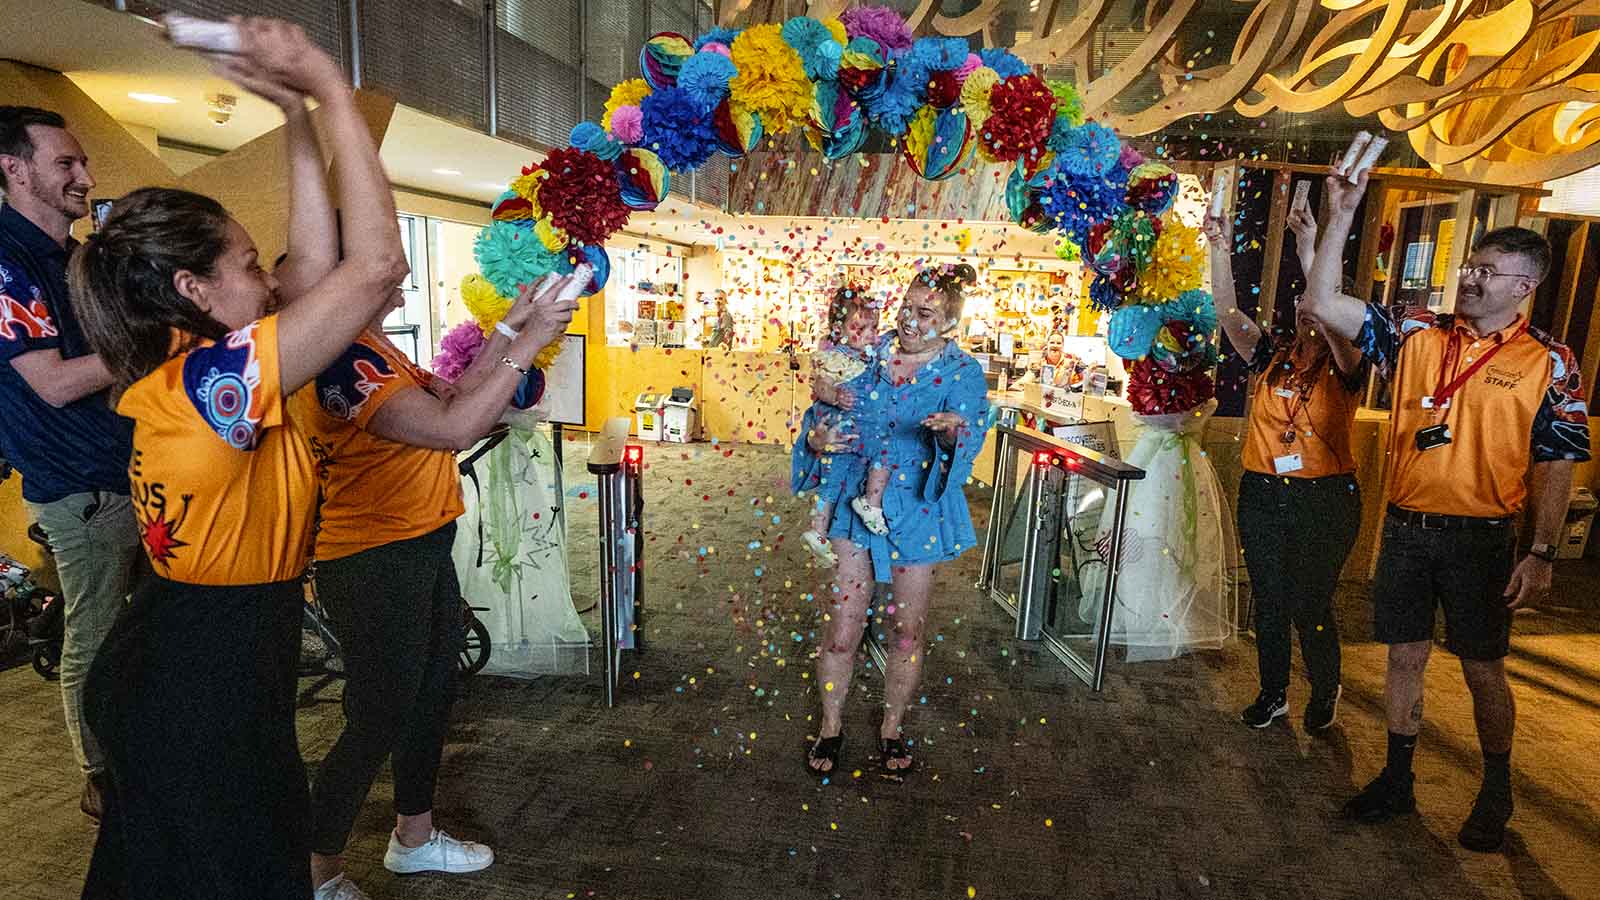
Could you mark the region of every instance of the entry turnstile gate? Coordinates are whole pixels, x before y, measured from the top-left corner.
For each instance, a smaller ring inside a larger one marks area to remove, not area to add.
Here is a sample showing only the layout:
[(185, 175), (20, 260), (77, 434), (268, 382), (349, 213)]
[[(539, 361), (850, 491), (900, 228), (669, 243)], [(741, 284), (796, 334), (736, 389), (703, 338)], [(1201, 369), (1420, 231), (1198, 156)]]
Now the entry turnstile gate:
[(599, 574), (606, 706), (615, 707), (623, 651), (644, 650), (642, 604), (644, 582), (643, 537), (642, 445), (627, 443), (630, 419), (621, 417), (608, 420), (593, 448), (588, 463), (588, 471), (597, 476), (597, 497), (599, 508)]

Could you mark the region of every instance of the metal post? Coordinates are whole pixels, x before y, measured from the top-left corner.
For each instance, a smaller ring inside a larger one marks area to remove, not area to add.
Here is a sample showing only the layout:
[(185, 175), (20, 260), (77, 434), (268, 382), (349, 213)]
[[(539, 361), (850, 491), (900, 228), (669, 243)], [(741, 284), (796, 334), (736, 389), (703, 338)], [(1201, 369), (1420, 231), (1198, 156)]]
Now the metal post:
[(1041, 632), (1044, 612), (1044, 596), (1056, 547), (1058, 485), (1063, 475), (1058, 466), (1035, 462), (1031, 471), (1022, 564), (1022, 580), (1019, 593), (1014, 637), (1020, 640), (1038, 640)]
[(1091, 687), (1096, 693), (1102, 689), (1106, 655), (1108, 651), (1111, 621), (1115, 603), (1115, 595), (1119, 574), (1123, 532), (1125, 522), (1127, 494), (1131, 485), (1124, 483), (1118, 487), (1116, 501), (1106, 583), (1097, 635), (1096, 649)]
[(497, 0), (484, 0), (484, 59), (486, 76), (485, 85), (485, 110), (488, 136), (498, 136), (498, 111)]
[(620, 565), (618, 574), (622, 589), (619, 593), (619, 648), (633, 650), (643, 650), (642, 598), (644, 581), (643, 564), (643, 526), (642, 459), (625, 457), (622, 472), (623, 491), (621, 529), (617, 536), (622, 553), (618, 555), (626, 565)]
[(993, 496), (989, 520), (986, 529), (983, 556), (977, 588), (986, 591), (992, 588), (998, 566), (999, 550), (1011, 495), (1011, 484), (1015, 467), (1011, 458), (1010, 432), (1002, 425), (996, 428), (996, 446), (994, 470), (991, 481)]
[(347, 0), (347, 38), (349, 42), (348, 58), (349, 66), (349, 75), (352, 87), (358, 90), (363, 87), (362, 61), (362, 43), (360, 19), (361, 10), (360, 6), (361, 0)]
[(599, 542), (601, 573), (600, 583), (601, 595), (600, 601), (602, 621), (601, 629), (604, 658), (604, 681), (607, 708), (614, 707), (619, 665), (616, 647), (617, 580), (615, 574), (618, 563), (617, 547), (612, 535), (621, 517), (617, 515), (619, 473), (600, 474), (597, 480), (597, 498), (599, 506)]

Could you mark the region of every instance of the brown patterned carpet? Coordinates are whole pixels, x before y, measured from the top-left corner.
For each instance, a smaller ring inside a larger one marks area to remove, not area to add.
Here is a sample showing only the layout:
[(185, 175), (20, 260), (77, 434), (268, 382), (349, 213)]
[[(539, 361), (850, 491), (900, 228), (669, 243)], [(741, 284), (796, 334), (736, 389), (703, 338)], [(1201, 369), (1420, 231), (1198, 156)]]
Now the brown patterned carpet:
[[(907, 719), (924, 765), (903, 787), (874, 779), (869, 753), (879, 681), (869, 671), (848, 712), (846, 762), (863, 775), (823, 786), (802, 770), (801, 751), (815, 703), (808, 677), (819, 581), (798, 541), (804, 509), (784, 491), (788, 457), (772, 447), (648, 447), (648, 652), (631, 656), (619, 708), (604, 709), (598, 674), (523, 681), (479, 677), (463, 688), (444, 764), (437, 812), (445, 828), (492, 843), (500, 861), (480, 875), (392, 877), (380, 867), (390, 817), (388, 781), (374, 788), (349, 852), (351, 871), (374, 898), (1000, 898), (1600, 898), (1599, 640), (1595, 574), (1567, 583), (1552, 610), (1520, 616), (1512, 667), (1522, 714), (1515, 763), (1518, 812), (1506, 853), (1480, 857), (1457, 848), (1453, 838), (1475, 790), (1480, 765), (1467, 700), (1455, 662), (1441, 652), (1430, 669), (1428, 723), (1418, 755), (1420, 815), (1370, 829), (1335, 821), (1338, 804), (1382, 766), (1381, 647), (1368, 643), (1364, 593), (1353, 587), (1340, 596), (1346, 629), (1346, 702), (1331, 736), (1310, 740), (1293, 723), (1252, 733), (1235, 716), (1255, 692), (1250, 640), (1171, 663), (1113, 664), (1104, 693), (1092, 694), (1053, 659), (1011, 639), (1009, 619), (971, 589), (980, 559), (975, 551), (944, 572), (927, 655), (926, 700)], [(53, 689), (24, 667), (0, 673), (0, 819), (9, 837), (0, 871), (0, 898), (75, 897), (91, 843)], [(594, 498), (579, 465), (568, 465), (574, 584), (593, 592)], [(299, 717), (306, 760), (319, 761), (341, 727), (337, 686), (317, 692)], [(987, 492), (972, 487), (975, 508), (987, 507)]]

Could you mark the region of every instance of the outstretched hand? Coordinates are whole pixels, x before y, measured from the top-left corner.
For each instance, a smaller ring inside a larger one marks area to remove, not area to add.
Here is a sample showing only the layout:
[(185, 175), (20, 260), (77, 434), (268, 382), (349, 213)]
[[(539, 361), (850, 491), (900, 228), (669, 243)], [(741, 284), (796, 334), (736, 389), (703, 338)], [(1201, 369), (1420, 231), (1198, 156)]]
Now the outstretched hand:
[(1331, 215), (1353, 216), (1360, 203), (1368, 185), (1370, 170), (1364, 170), (1358, 175), (1355, 183), (1351, 184), (1338, 172), (1337, 167), (1330, 167), (1330, 173), (1325, 180), (1325, 189)]
[(342, 71), (330, 56), (308, 38), (300, 27), (281, 20), (255, 17), (232, 17), (228, 20), (239, 28), (241, 42), (238, 54), (206, 54), (217, 73), (287, 110), (290, 103), (303, 103), (303, 97), (314, 96), (324, 100), (334, 90), (347, 90), (348, 85)]
[(1295, 236), (1297, 247), (1303, 247), (1307, 249), (1314, 249), (1318, 233), (1318, 224), (1309, 210), (1299, 207), (1290, 209), (1288, 216), (1288, 227)]

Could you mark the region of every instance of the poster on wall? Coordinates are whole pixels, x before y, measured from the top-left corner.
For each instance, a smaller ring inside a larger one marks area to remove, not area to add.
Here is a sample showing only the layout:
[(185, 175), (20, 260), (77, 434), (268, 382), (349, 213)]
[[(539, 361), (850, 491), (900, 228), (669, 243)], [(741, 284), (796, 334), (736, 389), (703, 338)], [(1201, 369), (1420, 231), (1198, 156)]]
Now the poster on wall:
[(1449, 258), (1449, 250), (1454, 238), (1455, 218), (1450, 218), (1439, 221), (1435, 247), (1446, 248), (1445, 252), (1435, 254), (1432, 260), (1430, 286), (1438, 288), (1445, 286), (1447, 273), (1446, 268)]
[(585, 336), (570, 334), (564, 337), (563, 349), (547, 372), (546, 392), (539, 405), (540, 409), (548, 413), (548, 421), (557, 424), (582, 427), (585, 417), (586, 351)]

